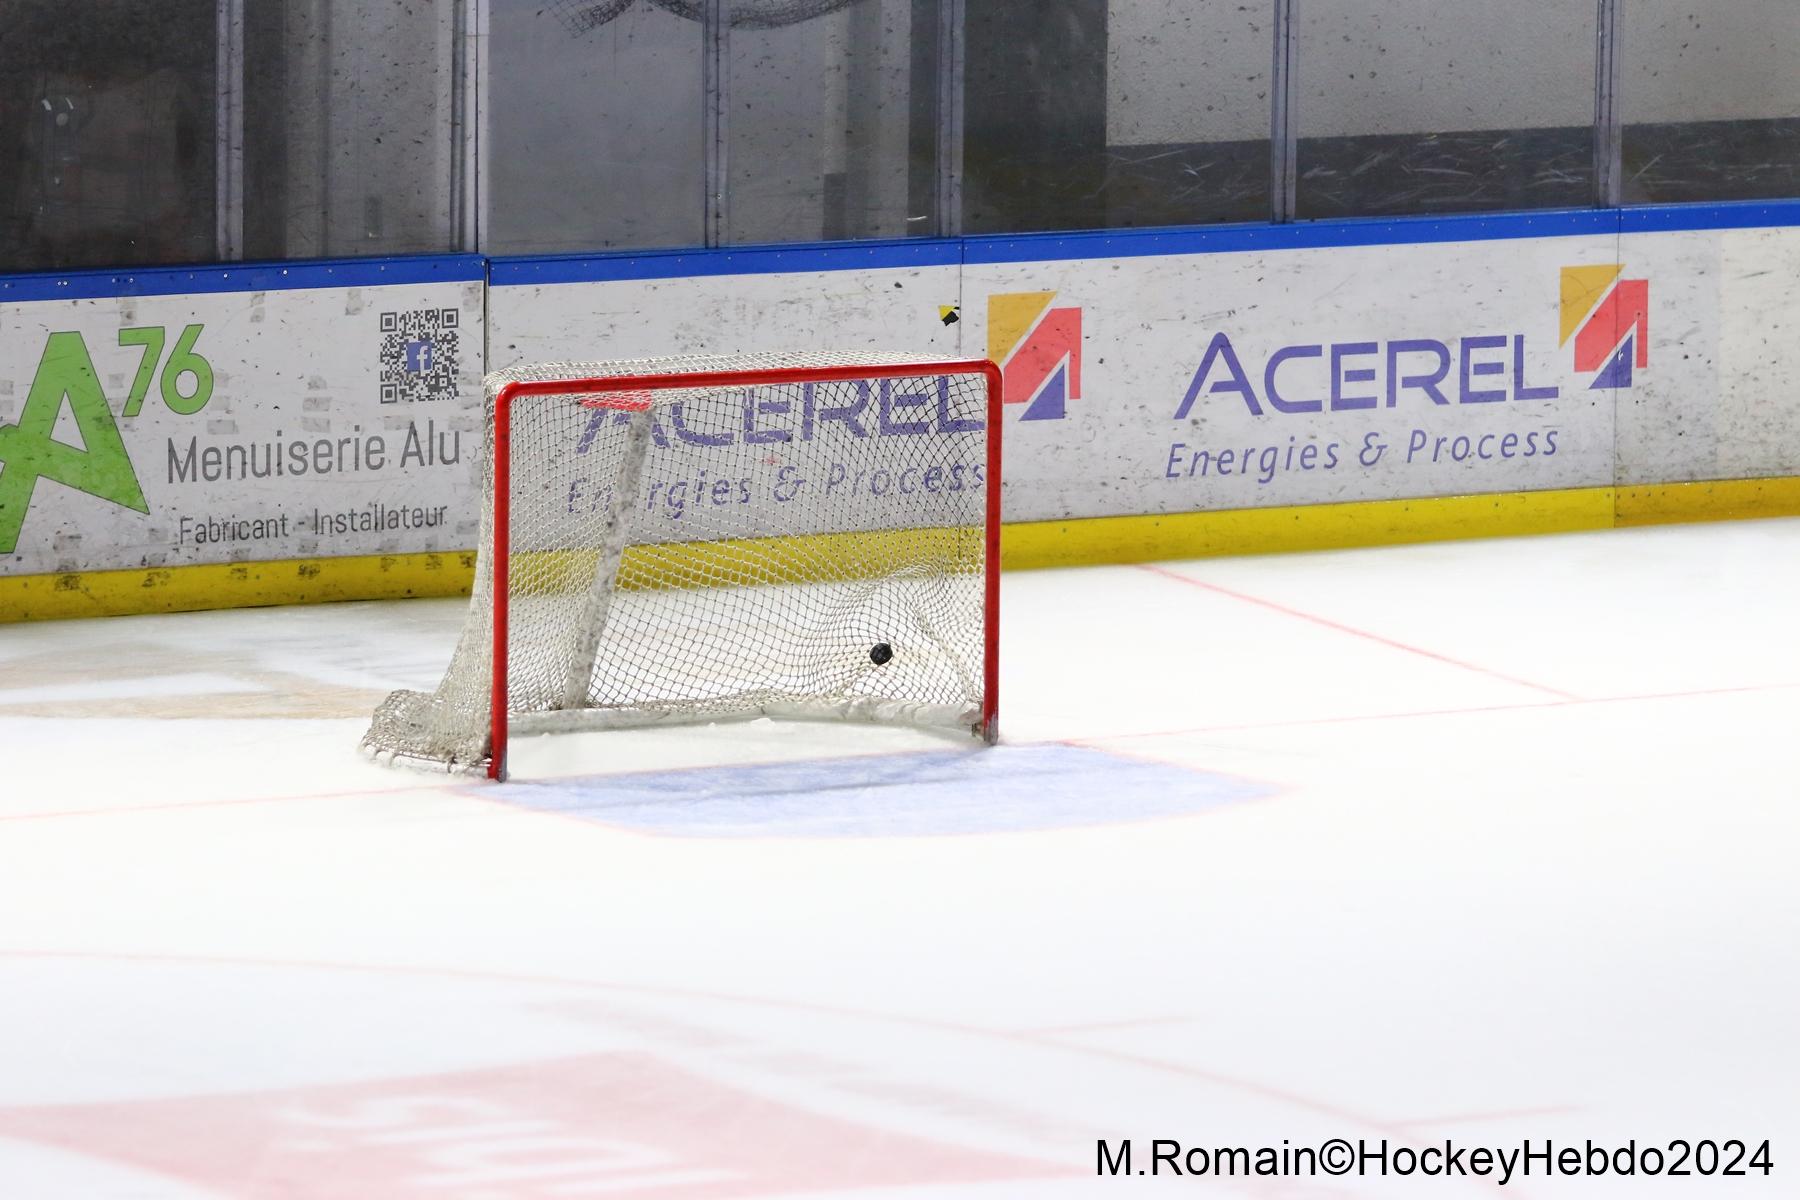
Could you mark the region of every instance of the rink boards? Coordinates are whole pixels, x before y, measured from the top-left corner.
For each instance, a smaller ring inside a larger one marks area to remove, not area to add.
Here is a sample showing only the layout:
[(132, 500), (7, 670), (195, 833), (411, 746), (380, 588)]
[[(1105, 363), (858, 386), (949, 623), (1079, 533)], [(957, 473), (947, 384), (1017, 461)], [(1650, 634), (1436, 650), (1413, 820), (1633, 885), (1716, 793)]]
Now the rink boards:
[[(527, 361), (820, 348), (994, 358), (1005, 370), (1005, 562), (1018, 566), (1321, 547), (1800, 511), (1800, 303), (1800, 204), (1694, 207), (534, 259), (437, 258), (0, 279), (0, 618), (454, 592), (467, 586), (477, 537), (482, 372)], [(928, 428), (868, 421), (868, 435), (932, 436)]]

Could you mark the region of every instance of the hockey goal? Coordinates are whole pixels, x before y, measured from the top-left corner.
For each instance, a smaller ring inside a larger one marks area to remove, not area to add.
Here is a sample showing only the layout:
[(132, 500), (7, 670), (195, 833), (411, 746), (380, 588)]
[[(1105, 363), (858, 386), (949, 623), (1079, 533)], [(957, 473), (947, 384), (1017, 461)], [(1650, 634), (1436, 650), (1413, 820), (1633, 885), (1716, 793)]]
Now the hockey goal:
[(509, 734), (765, 715), (870, 720), (965, 728), (991, 743), (997, 736), (1000, 371), (993, 363), (892, 355), (791, 354), (528, 365), (488, 376), (482, 525), (471, 608), (447, 673), (434, 693), (398, 691), (379, 707), (362, 747), (378, 758), (505, 778)]

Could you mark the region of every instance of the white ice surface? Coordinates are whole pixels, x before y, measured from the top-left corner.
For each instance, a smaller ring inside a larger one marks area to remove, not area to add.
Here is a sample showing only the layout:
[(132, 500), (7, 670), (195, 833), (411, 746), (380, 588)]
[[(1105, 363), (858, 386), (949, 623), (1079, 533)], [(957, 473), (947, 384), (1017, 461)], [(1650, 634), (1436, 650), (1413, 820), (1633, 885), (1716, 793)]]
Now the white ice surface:
[(382, 770), (354, 753), (368, 711), (388, 688), (434, 684), (462, 618), (458, 602), (366, 604), (0, 627), (0, 1200), (247, 1197), (1046, 1197), (1128, 1194), (1449, 1197), (1495, 1194), (1493, 1179), (1096, 1180), (1095, 1138), (1172, 1138), (1194, 1146), (1316, 1144), (1334, 1136), (1416, 1147), (1772, 1139), (1774, 1174), (1727, 1180), (1514, 1179), (1502, 1196), (1800, 1196), (1800, 522), (1772, 522), (1007, 576), (1000, 759), (1049, 766), (1022, 788), (995, 785), (955, 741), (915, 731), (762, 722), (523, 740), (507, 787)]

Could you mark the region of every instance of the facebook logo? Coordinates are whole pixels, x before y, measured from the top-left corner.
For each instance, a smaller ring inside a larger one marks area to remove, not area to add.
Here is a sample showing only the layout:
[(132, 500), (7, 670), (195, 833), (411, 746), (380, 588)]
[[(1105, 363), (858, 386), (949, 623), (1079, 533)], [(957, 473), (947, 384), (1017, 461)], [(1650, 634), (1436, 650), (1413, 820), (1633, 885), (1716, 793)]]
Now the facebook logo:
[(431, 369), (433, 350), (433, 343), (428, 340), (417, 340), (406, 343), (405, 351), (406, 372), (413, 374), (425, 374)]

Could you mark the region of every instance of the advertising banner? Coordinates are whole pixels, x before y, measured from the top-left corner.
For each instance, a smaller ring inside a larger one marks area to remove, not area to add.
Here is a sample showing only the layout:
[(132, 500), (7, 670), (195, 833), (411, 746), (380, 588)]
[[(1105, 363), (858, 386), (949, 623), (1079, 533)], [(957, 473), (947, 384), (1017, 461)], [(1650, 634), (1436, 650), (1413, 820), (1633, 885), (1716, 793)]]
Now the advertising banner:
[[(1349, 502), (1541, 493), (1800, 475), (1800, 343), (1789, 293), (1800, 270), (1800, 232), (1789, 213), (1726, 207), (1025, 237), (488, 261), (474, 256), (0, 281), (0, 578), (469, 551), (478, 538), (483, 370), (521, 363), (804, 351), (995, 359), (1005, 374), (1004, 512), (1008, 523), (1269, 509)], [(646, 484), (660, 499), (652, 515), (668, 541), (703, 539), (698, 518), (728, 494), (763, 511), (769, 532), (824, 532), (854, 519), (878, 528), (912, 521), (952, 475), (882, 473), (887, 459), (956, 466), (983, 419), (936, 380), (918, 378), (854, 397), (740, 397), (702, 431), (698, 408), (656, 428)], [(798, 506), (784, 469), (835, 488), (833, 505)], [(577, 457), (620, 436), (617, 422), (583, 429), (566, 450)], [(699, 445), (747, 467), (718, 476)], [(694, 478), (676, 479), (663, 459), (694, 464)]]
[(193, 273), (210, 292), (0, 302), (0, 576), (467, 549), (475, 541), (484, 311), (483, 264), (473, 259), (430, 263), (431, 282), (234, 290), (225, 272)]
[[(634, 517), (639, 540), (669, 542), (980, 522), (980, 506), (969, 506), (984, 481), (985, 386), (979, 375), (955, 379), (913, 378), (768, 389), (677, 403), (654, 418)], [(512, 284), (499, 271), (490, 294), (493, 364), (652, 358), (688, 354), (757, 354), (770, 360), (821, 349), (840, 354), (899, 352), (946, 359), (959, 358), (958, 268), (952, 263), (854, 269)], [(610, 501), (628, 425), (627, 413), (565, 414), (560, 435), (531, 438), (539, 461), (517, 468), (572, 481), (556, 512), (541, 508), (515, 537), (556, 539), (564, 522), (582, 520)]]
[(1646, 342), (1632, 333), (1614, 343), (1620, 321), (1641, 320), (1645, 283), (1617, 264), (1614, 238), (1562, 238), (1462, 244), (1379, 246), (968, 266), (964, 281), (968, 337), (1003, 364), (1014, 423), (1007, 431), (1007, 508), (1019, 519), (1161, 513), (1576, 487), (1612, 482), (1614, 390), (1632, 384)]
[(1435, 243), (989, 262), (1015, 249), (972, 242), (961, 269), (839, 271), (495, 286), (490, 299), (495, 346), (519, 360), (778, 348), (908, 349), (998, 360), (1006, 373), (1005, 487), (1007, 519), (1025, 521), (1611, 486), (1620, 420), (1652, 458), (1656, 439), (1675, 443), (1718, 384), (1719, 309), (1694, 259), (1718, 259), (1720, 232), (1620, 237), (1614, 234)]

